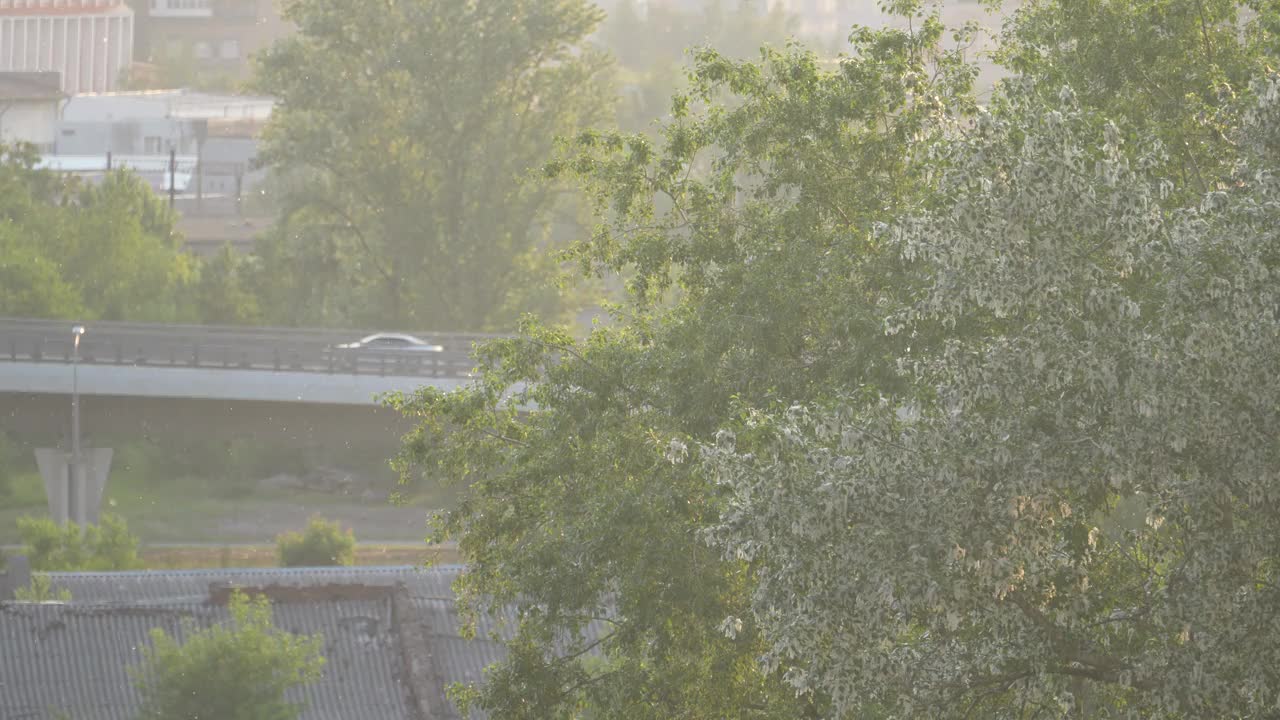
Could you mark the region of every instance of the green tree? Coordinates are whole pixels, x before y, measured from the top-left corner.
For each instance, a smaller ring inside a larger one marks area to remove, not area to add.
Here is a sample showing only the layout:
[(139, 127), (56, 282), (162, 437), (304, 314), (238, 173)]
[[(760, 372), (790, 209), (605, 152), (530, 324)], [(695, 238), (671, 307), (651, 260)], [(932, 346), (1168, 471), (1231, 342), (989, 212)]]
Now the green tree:
[(137, 568), (141, 566), (137, 554), (138, 538), (129, 531), (124, 519), (110, 513), (102, 515), (99, 525), (87, 524), (82, 528), (73, 522), (60, 526), (48, 518), (20, 517), (16, 522), (23, 547), (22, 552), (29, 560), (32, 571), (124, 570)]
[(0, 315), (172, 321), (186, 312), (182, 292), (191, 276), (193, 260), (180, 252), (174, 226), (175, 216), (145, 184), (128, 171), (115, 171), (95, 187), (36, 167), (37, 155), (31, 146), (0, 146), (0, 260)]
[[(1274, 663), (1245, 664), (1274, 646), (1272, 474), (1276, 404), (1263, 369), (1274, 355), (1272, 175), (1280, 134), (1273, 124), (1275, 84), (1244, 87), (1253, 68), (1267, 67), (1273, 12), (1244, 27), (1228, 93), (1200, 92), (1210, 74), (1176, 69), (1193, 52), (1163, 45), (1177, 25), (1155, 26), (1157, 52), (1110, 56), (1122, 76), (1173, 74), (1210, 107), (1154, 109), (1160, 83), (1116, 93), (1068, 92), (1044, 82), (1087, 74), (1095, 59), (1089, 37), (1070, 35), (970, 120), (972, 69), (942, 48), (944, 28), (926, 17), (916, 32), (854, 30), (852, 55), (828, 66), (795, 47), (748, 64), (698, 52), (690, 97), (677, 97), (660, 139), (586, 132), (551, 170), (583, 177), (602, 225), (574, 251), (588, 273), (626, 273), (629, 295), (609, 324), (581, 342), (530, 322), (519, 338), (482, 347), (479, 384), (456, 395), (424, 390), (397, 403), (420, 423), (399, 460), (403, 473), (442, 477), (467, 487), (458, 510), (436, 517), (436, 539), (454, 537), (474, 568), (459, 585), (472, 610), (513, 601), (523, 608), (511, 657), (463, 699), (500, 718), (569, 717), (581, 711), (628, 717), (1053, 717), (1099, 713), (1164, 717), (1259, 716), (1274, 696)], [(1211, 153), (1195, 142), (1209, 111), (1224, 139)], [(1015, 37), (1022, 15), (1006, 29), (1006, 43), (1034, 46), (1035, 22)], [(611, 632), (596, 645), (576, 633), (600, 617)], [(1198, 421), (1210, 447), (1182, 463)], [(1172, 359), (1179, 391), (1169, 392), (1155, 369)], [(599, 648), (605, 661), (581, 661), (577, 653)], [(1183, 411), (1167, 436), (1161, 417)], [(1199, 38), (1224, 30), (1206, 20)]]
[(4, 315), (22, 317), (74, 317), (83, 314), (83, 304), (74, 287), (64, 280), (55, 261), (42, 253), (25, 228), (6, 223), (0, 225), (0, 275), (0, 310)]
[[(584, 0), (509, 0), (480, 3), (463, 0), (409, 0), (376, 6), (331, 0), (295, 0), (286, 4), (286, 15), (300, 31), (265, 54), (257, 65), (257, 86), (280, 100), (266, 133), (264, 158), (282, 173), (284, 211), (279, 230), (267, 239), (281, 246), (263, 254), (284, 263), (267, 267), (273, 284), (303, 298), (292, 307), (319, 313), (328, 310), (346, 322), (470, 329), (511, 325), (508, 297), (526, 282), (531, 256), (547, 253), (561, 194), (554, 185), (526, 182), (526, 175), (550, 158), (556, 137), (602, 120), (609, 109), (608, 61), (584, 42), (602, 18), (598, 9)], [(328, 269), (328, 275), (307, 278), (300, 266)]]
[(101, 184), (81, 187), (77, 203), (71, 214), (69, 233), (48, 240), (49, 253), (58, 259), (63, 276), (78, 290), (86, 306), (97, 319), (167, 321), (181, 320), (184, 290), (192, 279), (194, 261), (180, 250), (180, 238), (174, 227), (177, 216), (153, 190), (128, 171), (112, 172)]
[(1230, 190), (1215, 190), (1182, 207), (1162, 208), (1161, 199), (1177, 193), (1163, 144), (1151, 136), (1126, 151), (1125, 131), (1099, 120), (1069, 89), (1050, 105), (1020, 87), (962, 138), (937, 148), (949, 169), (935, 202), (885, 232), (900, 252), (932, 266), (932, 283), (887, 326), (912, 336), (919, 327), (948, 328), (943, 341), (903, 359), (904, 391), (752, 414), (705, 448), (704, 461), (731, 499), (711, 538), (727, 557), (750, 557), (759, 572), (752, 612), (772, 646), (765, 663), (804, 662), (789, 678), (797, 690), (832, 697), (838, 718), (878, 711), (896, 716), (1024, 718), (1055, 717), (1258, 717), (1272, 714), (1280, 688), (1276, 659), (1280, 515), (1276, 512), (1280, 391), (1272, 361), (1280, 351), (1277, 273), (1280, 76), (1255, 81), (1242, 125), (1229, 130), (1238, 170)]
[(201, 321), (209, 324), (242, 325), (260, 324), (265, 316), (257, 290), (259, 282), (269, 282), (259, 274), (260, 259), (243, 255), (226, 245), (214, 256), (203, 261), (198, 267), (198, 279), (194, 285), (195, 301)]
[[(458, 509), (436, 517), (436, 540), (456, 538), (471, 568), (458, 587), (473, 611), (492, 603), (516, 603), (523, 609), (512, 653), (467, 700), (496, 718), (574, 717), (583, 707), (600, 716), (639, 718), (786, 718), (823, 716), (826, 699), (820, 695), (797, 697), (778, 672), (757, 662), (767, 648), (748, 609), (754, 577), (750, 563), (724, 558), (705, 543), (704, 532), (718, 523), (723, 493), (701, 469), (683, 460), (693, 438), (710, 439), (741, 403), (800, 402), (822, 397), (845, 383), (893, 382), (893, 373), (876, 370), (915, 340), (881, 334), (884, 307), (897, 307), (922, 280), (874, 232), (876, 219), (919, 198), (928, 185), (930, 161), (921, 144), (948, 131), (971, 110), (972, 69), (942, 47), (945, 28), (929, 18), (915, 30), (858, 31), (852, 53), (829, 66), (799, 47), (766, 51), (761, 62), (738, 62), (710, 50), (696, 53), (692, 96), (678, 98), (657, 146), (642, 136), (586, 132), (550, 171), (579, 175), (598, 206), (601, 227), (574, 250), (587, 272), (630, 276), (627, 303), (584, 341), (528, 322), (519, 338), (487, 344), (479, 350), (481, 374), (475, 387), (449, 395), (425, 388), (398, 405), (420, 422), (399, 461), (406, 478), (420, 472), (465, 486)], [(610, 630), (597, 646), (577, 633), (596, 617)], [(581, 660), (596, 646), (605, 661)]]
[(304, 532), (293, 532), (281, 534), (277, 539), (277, 551), (279, 562), (282, 567), (304, 567), (354, 564), (354, 553), (355, 539), (352, 530), (348, 529), (344, 531), (337, 522), (330, 522), (319, 516), (312, 516)]
[(72, 598), (70, 591), (66, 588), (53, 589), (51, 578), (47, 574), (39, 573), (32, 576), (30, 586), (23, 588), (17, 588), (14, 592), (14, 599), (20, 602), (31, 602), (35, 603), (46, 602), (70, 602)]
[(231, 623), (202, 628), (187, 624), (182, 643), (157, 628), (151, 632), (152, 646), (142, 649), (143, 662), (129, 670), (141, 699), (140, 719), (187, 720), (214, 718), (229, 720), (288, 720), (298, 717), (303, 707), (285, 699), (286, 690), (318, 680), (324, 663), (322, 636), (301, 637), (277, 628), (272, 624), (270, 602), (262, 596), (251, 599), (236, 591), (230, 600)]
[(1114, 120), (1131, 141), (1149, 134), (1161, 140), (1167, 149), (1167, 174), (1178, 183), (1179, 195), (1169, 199), (1179, 203), (1215, 188), (1229, 172), (1236, 154), (1231, 133), (1241, 120), (1233, 116), (1237, 95), (1247, 94), (1250, 81), (1280, 54), (1280, 5), (1256, 0), (1028, 0), (1019, 4), (1004, 28), (995, 60), (1051, 95), (1065, 85), (1072, 87), (1083, 106), (1098, 109), (1097, 121)]

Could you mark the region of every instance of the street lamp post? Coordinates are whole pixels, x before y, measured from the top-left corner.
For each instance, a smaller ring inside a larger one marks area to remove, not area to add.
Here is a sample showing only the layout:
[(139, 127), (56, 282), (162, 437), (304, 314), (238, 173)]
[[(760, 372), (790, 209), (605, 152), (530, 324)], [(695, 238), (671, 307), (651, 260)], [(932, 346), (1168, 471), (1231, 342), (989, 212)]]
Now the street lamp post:
[(72, 328), (73, 338), (73, 350), (72, 357), (73, 371), (71, 460), (69, 468), (68, 489), (68, 521), (78, 521), (81, 512), (83, 476), (81, 469), (81, 462), (78, 381), (78, 353), (81, 336), (85, 333), (85, 326), (77, 325)]

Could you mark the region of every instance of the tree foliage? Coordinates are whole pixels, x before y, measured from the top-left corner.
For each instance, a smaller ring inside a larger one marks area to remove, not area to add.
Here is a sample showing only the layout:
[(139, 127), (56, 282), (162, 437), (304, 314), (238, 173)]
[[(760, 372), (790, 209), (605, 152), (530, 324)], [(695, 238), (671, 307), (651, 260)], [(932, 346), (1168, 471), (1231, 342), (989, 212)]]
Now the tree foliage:
[[(1031, 3), (1005, 27), (1003, 58), (1018, 74), (977, 114), (967, 92), (974, 72), (945, 47), (944, 28), (926, 17), (916, 31), (854, 31), (852, 55), (828, 67), (794, 46), (745, 64), (711, 52), (697, 53), (691, 96), (676, 98), (660, 139), (587, 132), (549, 169), (583, 178), (602, 224), (573, 251), (587, 273), (626, 273), (629, 295), (608, 323), (582, 341), (529, 322), (518, 338), (482, 346), (476, 387), (450, 395), (427, 390), (397, 401), (420, 425), (407, 440), (400, 467), (467, 485), (459, 509), (436, 518), (437, 538), (455, 537), (472, 567), (459, 588), (473, 610), (511, 602), (522, 608), (512, 655), (465, 698), (495, 717), (1163, 717), (1269, 717), (1277, 705), (1276, 624), (1276, 407), (1275, 172), (1279, 143), (1273, 7), (1171, 0), (1145, 3)], [(594, 618), (612, 630), (598, 642), (575, 634)], [(1078, 8), (1095, 8), (1117, 28), (1099, 28)], [(1211, 47), (1216, 60), (1184, 68)]]
[(37, 155), (31, 146), (0, 146), (0, 271), (0, 315), (148, 320), (174, 320), (180, 315), (180, 290), (193, 274), (192, 261), (178, 251), (172, 212), (137, 177), (125, 171), (112, 172), (100, 186), (87, 185), (36, 167)]
[(1114, 121), (1130, 142), (1149, 134), (1162, 141), (1167, 153), (1165, 173), (1177, 183), (1179, 194), (1172, 200), (1185, 202), (1208, 191), (1229, 171), (1236, 155), (1232, 133), (1241, 121), (1234, 113), (1245, 105), (1233, 100), (1248, 93), (1250, 83), (1280, 54), (1280, 11), (1275, 4), (1258, 0), (1096, 0), (1087, 3), (1067, 0), (1030, 0), (1018, 4), (1006, 26), (995, 59), (1051, 96), (1064, 86), (1071, 86), (1084, 106), (1099, 110), (1096, 122)]
[[(800, 47), (769, 51), (760, 63), (734, 61), (710, 50), (696, 54), (693, 96), (681, 98), (657, 148), (642, 136), (585, 133), (550, 170), (583, 178), (605, 224), (573, 251), (589, 273), (628, 272), (630, 303), (584, 341), (529, 323), (518, 339), (489, 344), (480, 350), (481, 377), (475, 388), (449, 395), (425, 389), (399, 405), (422, 422), (402, 456), (402, 467), (469, 486), (456, 510), (437, 518), (437, 539), (455, 537), (472, 565), (460, 588), (466, 601), (516, 602), (523, 610), (514, 652), (472, 699), (492, 717), (517, 718), (571, 717), (584, 706), (603, 716), (646, 718), (790, 718), (820, 715), (822, 699), (800, 698), (756, 662), (765, 649), (747, 611), (752, 578), (745, 563), (724, 562), (699, 534), (719, 519), (719, 492), (697, 469), (678, 460), (689, 437), (708, 437), (739, 400), (811, 399), (885, 350), (879, 343), (863, 345), (861, 337), (880, 328), (873, 311), (880, 297), (898, 286), (882, 278), (850, 284), (861, 267), (905, 275), (868, 238), (873, 216), (916, 196), (921, 166), (909, 147), (941, 133), (972, 108), (967, 92), (974, 73), (955, 54), (938, 50), (944, 28), (932, 20), (916, 31), (859, 32), (853, 54), (831, 68)], [(580, 657), (593, 641), (583, 636), (567, 655), (560, 643), (600, 616), (613, 631), (599, 643), (606, 662)], [(747, 619), (732, 638), (719, 627), (727, 615)]]
[[(1275, 155), (1240, 166), (1236, 189), (1210, 193), (1191, 206), (1164, 211), (1160, 202), (1177, 188), (1159, 173), (1168, 156), (1154, 139), (1126, 154), (1114, 125), (1101, 134), (1074, 94), (1064, 90), (1060, 105), (1046, 107), (1015, 91), (1004, 113), (983, 117), (974, 132), (946, 147), (948, 170), (937, 207), (899, 221), (889, 234), (900, 251), (934, 266), (932, 285), (889, 326), (911, 336), (919, 324), (950, 328), (943, 342), (902, 362), (909, 391), (749, 416), (739, 428), (747, 447), (726, 430), (704, 459), (733, 499), (712, 537), (729, 557), (751, 559), (758, 569), (753, 612), (772, 645), (766, 663), (799, 662), (787, 675), (796, 689), (830, 695), (839, 716), (857, 717), (871, 709), (899, 716), (963, 717), (1261, 717), (1273, 712), (1280, 695), (1280, 675), (1264, 657), (1277, 645), (1276, 533), (1278, 394), (1271, 359), (1280, 349), (1277, 303)], [(1251, 110), (1257, 124), (1234, 137), (1240, 144), (1277, 131), (1280, 83), (1273, 77), (1258, 85), (1262, 101)]]
[(23, 546), (22, 553), (28, 558), (32, 570), (43, 571), (125, 570), (139, 568), (141, 564), (137, 555), (138, 539), (129, 530), (123, 518), (109, 513), (102, 515), (99, 525), (86, 524), (83, 528), (75, 523), (60, 526), (48, 518), (20, 517), (17, 521), (19, 536)]
[(344, 531), (336, 521), (330, 522), (319, 516), (313, 516), (309, 521), (304, 532), (296, 532), (284, 533), (277, 538), (277, 553), (281, 567), (307, 567), (354, 564), (355, 539), (351, 529)]
[(199, 275), (192, 291), (202, 322), (225, 325), (248, 325), (261, 324), (270, 317), (264, 307), (264, 300), (270, 299), (272, 279), (264, 272), (260, 258), (242, 256), (228, 245), (211, 257), (201, 262)]
[(184, 252), (175, 225), (177, 218), (164, 199), (128, 170), (115, 170), (97, 183), (39, 168), (37, 151), (28, 145), (0, 146), (0, 316), (170, 322), (250, 323), (262, 320), (258, 288), (267, 283), (255, 264), (232, 256), (228, 250), (206, 262)]
[(152, 646), (142, 648), (143, 662), (129, 669), (141, 699), (140, 719), (193, 720), (200, 718), (217, 718), (229, 720), (292, 720), (304, 709), (297, 703), (286, 700), (286, 691), (319, 679), (324, 662), (322, 636), (301, 637), (277, 628), (272, 624), (270, 603), (263, 595), (250, 599), (238, 591), (230, 598), (231, 623), (199, 628), (189, 623), (184, 626), (181, 642), (158, 628), (151, 631)]
[[(308, 297), (300, 306), (313, 314), (298, 321), (340, 317), (352, 322), (474, 329), (511, 322), (511, 294), (544, 277), (533, 256), (546, 252), (561, 203), (555, 187), (525, 181), (525, 174), (549, 159), (556, 136), (602, 121), (609, 108), (605, 60), (584, 43), (602, 18), (598, 9), (583, 0), (513, 0), (479, 3), (468, 0), (406, 0), (376, 5), (327, 0), (293, 0), (284, 11), (300, 31), (265, 54), (258, 65), (258, 86), (280, 100), (267, 133), (264, 158), (283, 173), (287, 195), (273, 256), (284, 260), (271, 270), (276, 282)], [(318, 279), (296, 271), (303, 267), (332, 271)]]
[(46, 573), (36, 573), (31, 578), (31, 583), (27, 588), (19, 587), (14, 590), (14, 599), (19, 602), (41, 603), (46, 602), (59, 602), (64, 603), (69, 602), (73, 599), (68, 588), (54, 589), (51, 578)]

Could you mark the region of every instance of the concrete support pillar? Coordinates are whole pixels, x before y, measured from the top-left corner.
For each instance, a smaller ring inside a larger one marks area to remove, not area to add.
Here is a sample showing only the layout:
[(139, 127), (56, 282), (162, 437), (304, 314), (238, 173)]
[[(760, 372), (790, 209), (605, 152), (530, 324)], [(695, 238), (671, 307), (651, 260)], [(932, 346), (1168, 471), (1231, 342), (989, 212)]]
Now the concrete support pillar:
[(45, 484), (51, 518), (61, 526), (73, 521), (81, 526), (98, 523), (102, 500), (113, 454), (112, 449), (83, 449), (78, 463), (73, 462), (71, 454), (60, 450), (43, 448), (36, 450), (37, 465)]

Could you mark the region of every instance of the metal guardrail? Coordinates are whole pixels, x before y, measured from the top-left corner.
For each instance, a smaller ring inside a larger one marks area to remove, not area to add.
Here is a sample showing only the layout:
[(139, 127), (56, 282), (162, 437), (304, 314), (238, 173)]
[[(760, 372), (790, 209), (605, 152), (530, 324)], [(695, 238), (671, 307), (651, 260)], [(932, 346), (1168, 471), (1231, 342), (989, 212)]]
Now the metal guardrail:
[[(448, 333), (411, 333), (444, 349), (440, 351), (415, 351), (391, 349), (344, 349), (335, 346), (363, 338), (372, 332), (306, 329), (93, 322), (80, 341), (79, 362), (91, 364), (243, 370), (261, 370), (316, 373), (449, 378), (468, 378), (473, 368), (472, 351), (476, 342), (499, 336), (491, 335)], [(73, 349), (72, 322), (10, 318), (0, 318), (0, 362), (71, 362)]]

